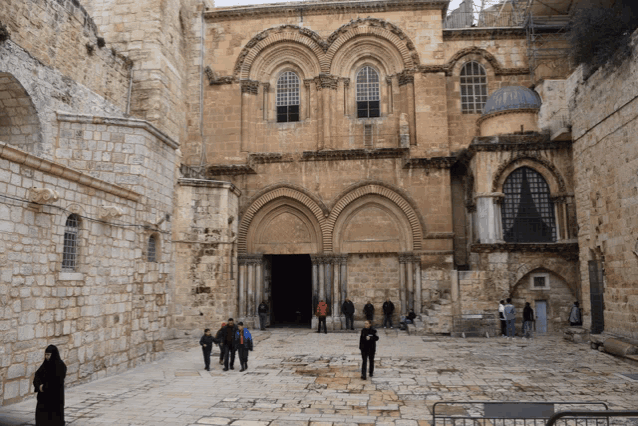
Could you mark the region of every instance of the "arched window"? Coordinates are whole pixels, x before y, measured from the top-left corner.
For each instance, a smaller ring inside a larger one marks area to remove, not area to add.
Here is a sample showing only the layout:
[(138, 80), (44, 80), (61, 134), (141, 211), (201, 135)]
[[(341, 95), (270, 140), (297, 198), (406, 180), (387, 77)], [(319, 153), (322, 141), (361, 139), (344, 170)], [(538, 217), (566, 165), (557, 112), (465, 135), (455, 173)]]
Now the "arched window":
[(379, 74), (371, 67), (365, 66), (357, 73), (356, 82), (357, 116), (359, 118), (379, 117), (380, 113), (379, 104)]
[(281, 75), (277, 81), (277, 93), (276, 97), (277, 115), (277, 122), (294, 122), (299, 121), (300, 88), (299, 79), (295, 72), (287, 71)]
[(541, 174), (528, 167), (520, 167), (512, 172), (504, 182), (503, 189), (505, 196), (502, 208), (502, 217), (504, 238), (505, 242), (526, 242), (530, 243), (547, 242), (554, 242), (556, 238), (556, 229), (553, 203), (550, 199), (549, 186)]
[(463, 65), (460, 74), (460, 79), (461, 99), (462, 113), (473, 114), (478, 113), (482, 113), (484, 105), (487, 99), (487, 81), (486, 72), (483, 66), (477, 62), (471, 61)]
[(79, 216), (75, 214), (70, 214), (67, 219), (65, 226), (63, 246), (62, 269), (66, 271), (75, 271), (77, 267), (77, 253), (79, 229)]
[(149, 236), (147, 247), (147, 261), (150, 262), (157, 262), (157, 236), (154, 234)]

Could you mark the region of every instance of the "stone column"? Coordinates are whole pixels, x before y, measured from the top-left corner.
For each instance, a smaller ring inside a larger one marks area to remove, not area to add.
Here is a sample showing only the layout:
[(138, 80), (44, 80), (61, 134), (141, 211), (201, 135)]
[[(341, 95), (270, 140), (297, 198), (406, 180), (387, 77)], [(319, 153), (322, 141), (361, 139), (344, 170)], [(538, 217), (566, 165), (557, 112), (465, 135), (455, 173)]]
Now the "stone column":
[(343, 302), (347, 296), (348, 292), (347, 281), (347, 254), (342, 254), (340, 262), (340, 273), (341, 277), (340, 278), (342, 294), (340, 303), (344, 303)]
[(333, 256), (333, 268), (332, 266), (333, 284), (332, 302), (333, 308), (332, 313), (333, 318), (333, 322), (336, 330), (336, 324), (341, 322), (337, 319), (340, 317), (340, 302), (341, 298), (340, 296), (341, 292), (340, 287), (340, 256)]
[(255, 272), (256, 266), (255, 262), (252, 258), (248, 264), (247, 302), (246, 313), (246, 318), (254, 317), (255, 313)]
[(255, 308), (254, 315), (258, 316), (257, 308), (260, 303), (265, 300), (264, 287), (264, 283), (263, 279), (264, 275), (263, 272), (264, 264), (263, 259), (258, 259), (256, 263), (256, 293)]
[(266, 82), (262, 84), (263, 94), (262, 107), (263, 109), (262, 114), (263, 120), (268, 120), (269, 104), (269, 93), (270, 83)]
[(413, 266), (413, 262), (412, 264), (413, 257), (408, 255), (406, 259), (406, 264), (405, 262), (406, 267), (407, 283), (407, 309), (414, 309), (414, 288), (413, 273), (414, 275)]
[(415, 111), (415, 104), (414, 81), (414, 74), (404, 71), (399, 74), (399, 80), (398, 82), (399, 86), (406, 86), (405, 92), (406, 94), (407, 109), (408, 119), (410, 134), (410, 145), (412, 146), (416, 145), (416, 134)]
[(255, 96), (258, 92), (259, 82), (252, 80), (240, 80), (241, 92), (241, 144), (240, 151), (244, 152), (248, 150), (248, 144), (250, 140), (250, 124), (253, 117), (253, 104)]
[(315, 255), (311, 255), (312, 271), (312, 287), (313, 313), (319, 298), (318, 289), (318, 275), (317, 258)]
[(422, 310), (422, 298), (421, 275), (421, 257), (418, 255), (413, 258), (415, 269), (415, 313), (420, 314)]
[(402, 254), (399, 254), (399, 264), (400, 286), (400, 294), (401, 310), (401, 314), (407, 313), (406, 294), (406, 256)]
[(324, 284), (325, 270), (323, 262), (323, 257), (319, 257), (317, 258), (318, 266), (318, 273), (319, 271), (318, 278), (319, 276), (318, 285), (318, 296), (319, 300), (325, 300), (325, 286)]
[(324, 283), (325, 289), (325, 301), (327, 305), (331, 308), (332, 298), (332, 258), (328, 256), (324, 259), (325, 275)]
[(246, 259), (241, 256), (238, 257), (239, 269), (239, 281), (238, 285), (239, 289), (238, 296), (238, 308), (237, 312), (239, 318), (243, 318), (246, 314), (246, 288), (247, 270)]
[(338, 85), (338, 78), (329, 74), (320, 73), (320, 75), (314, 78), (316, 88), (321, 99), (322, 121), (322, 129), (319, 149), (330, 147), (331, 137), (331, 100), (333, 96), (333, 91), (336, 92)]

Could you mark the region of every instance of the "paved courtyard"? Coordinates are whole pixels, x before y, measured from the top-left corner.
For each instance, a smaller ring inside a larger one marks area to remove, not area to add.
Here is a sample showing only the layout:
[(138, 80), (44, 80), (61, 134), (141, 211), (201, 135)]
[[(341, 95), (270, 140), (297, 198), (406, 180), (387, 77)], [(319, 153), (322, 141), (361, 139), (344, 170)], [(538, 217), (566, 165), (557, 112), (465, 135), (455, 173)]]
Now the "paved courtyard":
[[(298, 329), (270, 329), (264, 332), (255, 331), (256, 349), (250, 354), (249, 371), (240, 374), (237, 361), (235, 371), (223, 372), (213, 352), (212, 372), (205, 372), (198, 338), (169, 341), (165, 358), (118, 375), (66, 389), (66, 418), (69, 425), (111, 424), (120, 426), (137, 425), (335, 425), (352, 424), (403, 425), (430, 425), (431, 407), (436, 401), (504, 401), (605, 401), (613, 409), (636, 409), (638, 405), (638, 382), (624, 377), (620, 373), (637, 373), (638, 369), (609, 355), (591, 350), (588, 345), (568, 343), (555, 334), (538, 337), (532, 341), (476, 338), (463, 339), (439, 336), (410, 336), (395, 330), (380, 330), (375, 375), (366, 381), (361, 380), (359, 371), (358, 332), (320, 334)], [(0, 408), (0, 425), (33, 425), (35, 399), (30, 400)]]

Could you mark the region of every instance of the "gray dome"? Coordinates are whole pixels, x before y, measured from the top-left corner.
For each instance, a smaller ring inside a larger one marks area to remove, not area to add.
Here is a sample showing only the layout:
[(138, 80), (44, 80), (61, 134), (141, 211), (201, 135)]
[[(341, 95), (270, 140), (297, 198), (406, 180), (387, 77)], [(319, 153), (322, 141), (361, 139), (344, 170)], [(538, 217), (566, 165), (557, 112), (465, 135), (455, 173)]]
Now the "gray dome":
[(534, 108), (541, 108), (541, 100), (538, 94), (533, 90), (520, 86), (508, 86), (497, 90), (487, 99), (483, 109), (483, 115), (501, 111)]

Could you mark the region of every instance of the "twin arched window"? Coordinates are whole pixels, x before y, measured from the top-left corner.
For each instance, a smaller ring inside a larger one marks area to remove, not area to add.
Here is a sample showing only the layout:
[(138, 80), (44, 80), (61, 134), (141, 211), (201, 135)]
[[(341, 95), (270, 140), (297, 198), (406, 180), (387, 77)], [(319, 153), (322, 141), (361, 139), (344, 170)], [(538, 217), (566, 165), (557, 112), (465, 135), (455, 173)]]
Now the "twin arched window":
[(277, 92), (276, 96), (277, 116), (277, 122), (294, 122), (299, 121), (300, 86), (298, 77), (293, 71), (286, 71), (281, 75), (277, 81)]
[(504, 182), (503, 189), (505, 196), (502, 207), (503, 238), (507, 242), (522, 242), (535, 243), (556, 241), (556, 232), (554, 206), (550, 198), (549, 186), (541, 174), (528, 167), (520, 167), (512, 172)]
[(487, 99), (487, 77), (485, 69), (482, 65), (475, 61), (471, 61), (464, 64), (461, 70), (460, 75), (461, 103), (461, 109), (463, 114), (469, 114), (482, 113), (484, 105)]
[(75, 271), (77, 267), (77, 252), (80, 220), (78, 214), (72, 214), (68, 216), (65, 225), (63, 247), (62, 266), (62, 270), (67, 271)]

